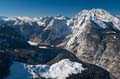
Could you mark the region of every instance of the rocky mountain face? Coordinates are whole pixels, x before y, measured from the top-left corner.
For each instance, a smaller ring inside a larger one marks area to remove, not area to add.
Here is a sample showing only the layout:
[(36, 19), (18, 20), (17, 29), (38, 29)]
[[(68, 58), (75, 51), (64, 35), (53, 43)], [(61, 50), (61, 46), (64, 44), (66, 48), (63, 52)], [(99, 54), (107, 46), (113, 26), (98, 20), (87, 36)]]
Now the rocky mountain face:
[[(51, 17), (39, 17), (35, 18), (25, 17), (21, 16), (8, 18), (6, 17), (1, 17), (0, 20), (0, 24), (3, 28), (6, 25), (13, 28), (18, 33), (23, 37), (25, 41), (31, 41), (31, 43), (35, 43), (35, 45), (37, 45), (41, 43), (49, 43), (57, 46), (58, 47), (64, 48), (74, 53), (77, 57), (83, 61), (93, 64), (95, 64), (109, 71), (118, 78), (120, 78), (120, 48), (119, 50), (120, 44), (120, 20), (118, 17), (114, 16), (108, 12), (102, 9), (94, 9), (90, 10), (84, 10), (79, 13), (72, 18), (71, 19), (63, 16)], [(29, 45), (23, 41), (22, 40), (21, 46), (29, 47)], [(2, 43), (5, 44), (2, 41), (0, 44)], [(14, 43), (10, 43), (13, 44), (14, 46)]]
[(111, 72), (119, 78), (120, 76), (120, 48), (119, 50), (120, 44), (120, 19), (111, 15), (111, 14), (104, 10), (96, 9), (92, 9), (94, 10), (85, 10), (81, 12), (72, 19), (73, 21), (73, 31), (71, 35), (69, 40), (68, 41), (65, 48), (66, 48), (71, 51), (75, 53), (77, 57), (78, 57), (84, 61), (91, 63), (96, 64), (106, 69)]

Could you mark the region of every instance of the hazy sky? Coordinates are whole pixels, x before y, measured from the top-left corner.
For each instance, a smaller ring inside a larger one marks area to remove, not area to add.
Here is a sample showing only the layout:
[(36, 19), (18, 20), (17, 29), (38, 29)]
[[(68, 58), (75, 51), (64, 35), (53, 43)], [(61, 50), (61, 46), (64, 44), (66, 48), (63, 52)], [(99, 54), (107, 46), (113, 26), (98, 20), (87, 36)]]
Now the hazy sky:
[(114, 14), (119, 15), (120, 15), (120, 0), (0, 0), (0, 16), (9, 16), (7, 17), (12, 16), (29, 16), (33, 17), (34, 16), (55, 16), (59, 14), (70, 17), (74, 16), (75, 14), (84, 9), (101, 8), (105, 9), (109, 11)]

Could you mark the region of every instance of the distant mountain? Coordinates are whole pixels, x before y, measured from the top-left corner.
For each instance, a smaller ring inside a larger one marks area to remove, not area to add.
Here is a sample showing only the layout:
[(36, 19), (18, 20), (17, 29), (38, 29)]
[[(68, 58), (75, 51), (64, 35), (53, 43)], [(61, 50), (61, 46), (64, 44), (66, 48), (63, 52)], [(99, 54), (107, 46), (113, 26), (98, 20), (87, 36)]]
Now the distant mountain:
[(1, 18), (0, 20), (0, 24), (3, 25), (8, 25), (17, 29), (19, 33), (21, 33), (26, 39), (37, 42), (48, 42), (53, 43), (51, 42), (55, 43), (56, 40), (56, 43), (58, 39), (62, 39), (66, 37), (70, 32), (69, 26), (67, 26), (66, 22), (68, 22), (66, 21), (70, 19), (68, 18), (63, 16), (51, 17), (38, 17), (34, 18), (36, 17), (33, 18), (21, 16), (15, 16), (17, 17), (5, 18)]
[(81, 11), (76, 15), (72, 18), (70, 18), (63, 16), (49, 17), (51, 16), (41, 17), (35, 17), (31, 18), (31, 17), (20, 16), (5, 18), (0, 18), (0, 26), (4, 26), (6, 25), (15, 29), (16, 32), (20, 34), (24, 37), (26, 41), (29, 41), (29, 43), (34, 43), (32, 44), (38, 45), (41, 43), (47, 43), (52, 44), (58, 47), (64, 48), (72, 52), (80, 59), (89, 63), (95, 64), (106, 69), (119, 78), (120, 76), (120, 48), (119, 50), (120, 44), (120, 18), (114, 16), (107, 11), (102, 9), (93, 9), (89, 10), (85, 10)]

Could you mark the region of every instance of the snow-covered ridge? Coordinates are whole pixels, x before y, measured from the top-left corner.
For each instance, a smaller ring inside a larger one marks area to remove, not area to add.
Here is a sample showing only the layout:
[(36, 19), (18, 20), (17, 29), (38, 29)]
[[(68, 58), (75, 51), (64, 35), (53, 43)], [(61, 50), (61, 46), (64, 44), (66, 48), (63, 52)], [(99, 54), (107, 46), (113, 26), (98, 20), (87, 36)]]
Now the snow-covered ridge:
[(45, 78), (60, 79), (65, 79), (71, 75), (74, 74), (82, 73), (83, 70), (85, 70), (85, 68), (83, 68), (81, 63), (73, 62), (68, 59), (64, 59), (56, 63), (51, 65), (52, 66), (48, 65), (27, 65), (26, 67), (28, 70), (33, 76), (35, 78), (40, 76)]
[(49, 25), (51, 21), (56, 20), (54, 21), (58, 20), (62, 21), (66, 21), (68, 26), (72, 26), (69, 24), (73, 24), (71, 25), (75, 27), (77, 26), (81, 26), (86, 20), (92, 20), (96, 23), (100, 25), (101, 23), (102, 25), (100, 26), (104, 25), (103, 28), (105, 28), (105, 26), (104, 22), (112, 22), (114, 26), (114, 28), (118, 29), (119, 31), (120, 29), (120, 19), (117, 17), (112, 15), (112, 14), (105, 10), (101, 9), (92, 9), (90, 10), (83, 10), (81, 11), (76, 15), (72, 18), (70, 20), (68, 17), (62, 16), (58, 16), (54, 17), (50, 16), (38, 17), (32, 17), (22, 16), (8, 17), (2, 18), (1, 16), (0, 21), (0, 25), (3, 21), (3, 23), (8, 24), (18, 25), (22, 25), (26, 23), (30, 24), (31, 25), (36, 26), (34, 25), (35, 23), (39, 26), (45, 26)]

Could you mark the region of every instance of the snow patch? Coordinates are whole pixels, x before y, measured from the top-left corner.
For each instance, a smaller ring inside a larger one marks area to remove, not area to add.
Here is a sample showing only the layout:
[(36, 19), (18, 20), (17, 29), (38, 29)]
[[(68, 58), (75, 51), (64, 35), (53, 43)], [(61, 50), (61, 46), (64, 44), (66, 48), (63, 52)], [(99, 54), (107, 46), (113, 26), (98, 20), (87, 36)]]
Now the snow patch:
[(29, 41), (27, 42), (31, 45), (37, 46), (39, 44), (31, 41)]
[(65, 78), (69, 77), (69, 75), (81, 73), (84, 69), (85, 71), (85, 68), (83, 68), (81, 63), (75, 62), (73, 62), (68, 59), (64, 59), (60, 61), (50, 66), (51, 65), (27, 65), (26, 67), (31, 74), (32, 74), (33, 78), (40, 77), (38, 76), (46, 78), (61, 79), (67, 79)]

